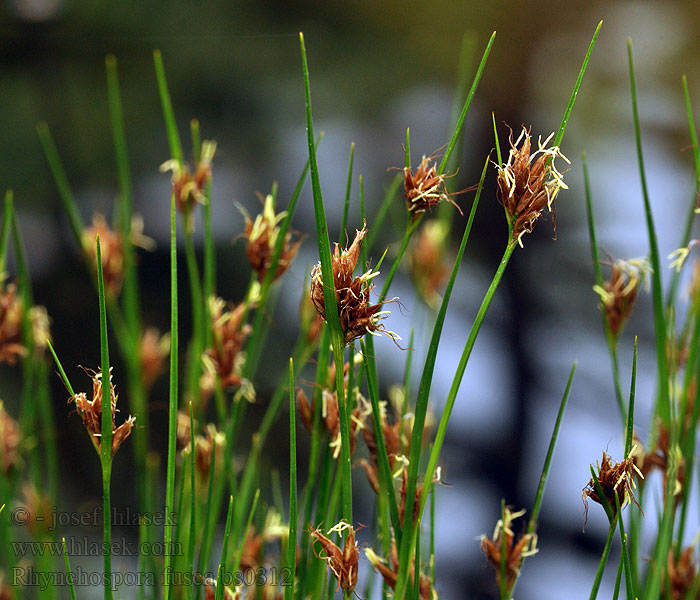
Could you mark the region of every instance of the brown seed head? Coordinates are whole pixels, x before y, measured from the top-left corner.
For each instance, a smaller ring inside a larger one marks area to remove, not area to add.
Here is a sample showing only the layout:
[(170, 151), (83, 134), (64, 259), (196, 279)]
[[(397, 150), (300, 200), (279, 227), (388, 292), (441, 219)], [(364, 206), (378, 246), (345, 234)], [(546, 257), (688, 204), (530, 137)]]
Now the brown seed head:
[(422, 227), (409, 255), (410, 273), (417, 290), (424, 301), (432, 308), (438, 308), (441, 299), (439, 293), (447, 278), (448, 272), (445, 263), (449, 225), (441, 221), (435, 220), (427, 223)]
[(20, 464), (20, 455), (19, 451), (21, 440), (21, 431), (18, 422), (13, 419), (5, 409), (3, 402), (0, 400), (0, 466), (5, 475), (9, 475), (10, 470), (19, 468)]
[(669, 579), (669, 586), (665, 589), (670, 589), (670, 593), (669, 600), (685, 600), (688, 596), (688, 592), (692, 589), (696, 574), (697, 568), (693, 546), (687, 546), (676, 560), (675, 556), (675, 552), (673, 548), (669, 549), (667, 561), (667, 575)]
[(3, 282), (0, 286), (0, 362), (4, 362), (12, 366), (16, 364), (18, 357), (26, 356), (27, 351), (22, 342), (22, 326), (23, 304), (17, 293), (17, 288), (15, 284), (7, 284)]
[(643, 283), (647, 289), (649, 276), (652, 270), (647, 260), (642, 258), (626, 260), (618, 260), (612, 265), (610, 279), (604, 282), (602, 287), (596, 284), (593, 288), (601, 300), (600, 308), (605, 317), (612, 335), (617, 338), (630, 315), (634, 305), (639, 287)]
[(499, 202), (504, 206), (509, 224), (512, 228), (512, 239), (517, 241), (522, 245), (521, 239), (524, 234), (532, 231), (537, 220), (545, 209), (552, 213), (554, 226), (554, 207), (553, 202), (560, 189), (568, 189), (564, 183), (561, 175), (554, 166), (554, 158), (560, 157), (569, 163), (557, 146), (546, 148), (554, 134), (550, 135), (544, 142), (538, 139), (538, 149), (531, 154), (531, 138), (528, 130), (524, 126), (520, 135), (513, 143), (512, 129), (509, 137), (510, 149), (508, 161), (502, 166), (497, 166), (497, 179)]
[(450, 202), (461, 212), (459, 206), (452, 200), (451, 195), (447, 190), (445, 183), (446, 174), (438, 174), (434, 161), (431, 165), (432, 155), (428, 157), (424, 156), (414, 174), (409, 167), (404, 167), (404, 194), (409, 212), (414, 215), (432, 210), (433, 207), (442, 201)]
[(359, 552), (355, 539), (355, 529), (348, 523), (341, 521), (327, 532), (327, 534), (338, 533), (342, 536), (343, 532), (347, 532), (345, 536), (345, 543), (342, 550), (318, 528), (311, 528), (310, 536), (320, 543), (322, 550), (317, 553), (314, 547), (314, 551), (317, 557), (327, 562), (327, 566), (338, 581), (337, 589), (341, 588), (345, 591), (351, 591), (356, 587), (358, 574)]
[[(386, 301), (371, 306), (369, 299), (372, 286), (372, 280), (380, 273), (369, 269), (359, 277), (353, 277), (353, 272), (357, 263), (362, 242), (367, 232), (366, 228), (356, 232), (355, 238), (349, 248), (343, 250), (336, 242), (332, 258), (332, 267), (339, 317), (346, 344), (368, 333), (376, 335), (380, 332), (394, 340), (401, 339), (396, 333), (386, 330), (379, 321), (389, 313), (380, 310)], [(311, 286), (310, 293), (311, 299), (321, 317), (326, 318), (321, 265), (319, 262), (311, 271)]]
[(523, 559), (538, 552), (536, 534), (523, 533), (516, 537), (511, 526), (513, 521), (525, 514), (525, 510), (512, 512), (509, 507), (505, 507), (503, 518), (498, 520), (491, 540), (485, 535), (481, 535), (481, 550), (486, 556), (489, 562), (496, 569), (496, 577), (500, 588), (501, 582), (501, 565), (503, 545), (505, 540), (505, 567), (506, 585), (508, 589), (512, 587), (519, 574), (519, 570)]
[(243, 365), (244, 355), (241, 350), (251, 330), (250, 325), (241, 323), (246, 310), (246, 303), (235, 305), (231, 304), (227, 305), (221, 298), (213, 297), (209, 300), (213, 337), (213, 347), (206, 350), (203, 356), (205, 371), (220, 377), (223, 388), (230, 388), (242, 385), (241, 373)]
[[(642, 474), (635, 464), (634, 460), (631, 456), (616, 464), (607, 453), (603, 450), (602, 461), (597, 466), (597, 477), (604, 495), (614, 513), (616, 509), (616, 493), (621, 502), (621, 509), (629, 503), (633, 503), (642, 511), (634, 495), (635, 484), (635, 474), (643, 478)], [(587, 499), (590, 498), (603, 506), (603, 502), (596, 489), (595, 483), (592, 476), (582, 492), (582, 496), (587, 520), (588, 503)]]
[(170, 335), (167, 333), (161, 336), (157, 328), (153, 327), (149, 327), (143, 332), (140, 342), (140, 357), (142, 369), (142, 375), (145, 388), (150, 389), (158, 378), (166, 370), (166, 361), (169, 355), (170, 347)]
[[(379, 557), (369, 546), (364, 549), (366, 557), (375, 569), (379, 572), (383, 579), (385, 584), (391, 589), (395, 589), (398, 573), (398, 555), (395, 540), (392, 540), (392, 545), (388, 561)], [(429, 578), (422, 573), (419, 573), (419, 596), (420, 600), (437, 600), (438, 596)], [(415, 560), (410, 560), (409, 581), (415, 581)]]
[(197, 435), (195, 438), (195, 466), (198, 473), (204, 478), (209, 478), (212, 459), (212, 454), (216, 451), (215, 468), (217, 474), (223, 465), (223, 453), (225, 445), (225, 433), (217, 431), (215, 424), (208, 424), (203, 435)]
[(104, 216), (99, 213), (94, 213), (92, 221), (92, 226), (84, 229), (82, 235), (82, 246), (94, 267), (97, 259), (96, 244), (96, 235), (100, 238), (101, 259), (105, 290), (114, 296), (119, 294), (123, 280), (123, 271), (124, 267), (122, 237), (121, 233), (111, 230)]
[[(274, 196), (268, 194), (263, 201), (263, 212), (253, 221), (246, 214), (246, 224), (243, 236), (247, 239), (246, 250), (246, 255), (252, 269), (257, 272), (259, 281), (263, 281), (272, 260), (275, 248), (280, 232), (279, 224), (287, 216), (286, 212), (275, 213)], [(302, 240), (298, 238), (292, 244), (292, 232), (287, 232), (282, 243), (282, 249), (276, 269), (274, 279), (279, 278), (287, 269), (296, 255)]]
[(160, 168), (161, 172), (172, 171), (172, 182), (176, 205), (179, 212), (185, 216), (188, 228), (192, 230), (194, 221), (191, 217), (196, 204), (203, 204), (206, 200), (204, 192), (206, 185), (211, 177), (211, 163), (216, 150), (216, 142), (204, 140), (202, 144), (200, 161), (196, 164), (193, 175), (188, 165), (172, 159), (162, 164)]
[[(88, 400), (87, 395), (83, 392), (77, 394), (69, 400), (74, 402), (78, 411), (98, 453), (101, 449), (102, 411), (102, 371), (95, 372), (89, 372), (93, 382), (92, 400)], [(123, 441), (130, 435), (136, 417), (130, 416), (118, 427), (115, 426), (115, 416), (118, 411), (116, 407), (118, 397), (112, 379), (111, 369), (109, 379), (111, 402), (112, 438), (112, 453), (113, 457)]]

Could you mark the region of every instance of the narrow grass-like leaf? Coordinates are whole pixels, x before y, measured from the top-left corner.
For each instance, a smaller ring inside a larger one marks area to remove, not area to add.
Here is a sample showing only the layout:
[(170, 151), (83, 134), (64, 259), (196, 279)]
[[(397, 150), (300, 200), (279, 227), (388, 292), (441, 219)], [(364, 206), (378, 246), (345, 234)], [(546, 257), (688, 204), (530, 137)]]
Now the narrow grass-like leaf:
[(183, 153), (175, 119), (168, 87), (162, 58), (160, 50), (154, 50), (153, 56), (159, 92), (165, 124), (170, 149), (171, 157), (181, 165), (183, 162)]
[(345, 197), (344, 200), (342, 218), (340, 230), (338, 236), (338, 240), (342, 241), (347, 234), (347, 228), (352, 179), (354, 159), (355, 143), (352, 141), (350, 148)]
[(497, 164), (498, 168), (501, 168), (503, 164), (501, 152), (499, 139), (495, 119), (495, 115), (492, 111), (492, 123), (494, 135), (495, 146), (497, 158)]
[[(194, 422), (192, 402), (189, 402), (190, 445), (190, 495), (189, 499), (190, 507), (190, 513), (189, 534), (187, 550), (186, 565), (189, 573), (194, 573), (194, 550), (196, 534), (196, 505), (195, 468), (195, 459)], [(191, 597), (192, 591), (191, 585), (186, 596)], [(216, 446), (215, 444), (212, 454), (216, 454)]]
[(404, 151), (405, 157), (405, 168), (410, 169), (411, 167), (411, 163), (410, 140), (410, 128), (408, 127), (406, 128), (405, 141)]
[(245, 545), (245, 541), (247, 538), (251, 528), (252, 522), (257, 506), (260, 494), (260, 489), (258, 488), (255, 493), (249, 513), (243, 534), (240, 540), (238, 549), (235, 555), (233, 564), (230, 573), (238, 573)]
[(206, 572), (211, 550), (213, 531), (218, 515), (217, 512), (212, 510), (212, 501), (214, 486), (214, 477), (216, 470), (216, 456), (217, 452), (212, 452), (209, 473), (207, 492), (207, 496), (204, 513), (206, 517), (204, 520), (204, 528), (202, 533), (200, 549), (198, 560), (198, 573)]
[(62, 548), (63, 552), (64, 562), (69, 590), (71, 600), (76, 600), (76, 596), (74, 588), (74, 577), (70, 566), (69, 557), (67, 552), (65, 536), (62, 539)]
[(598, 591), (601, 583), (604, 571), (608, 558), (616, 529), (616, 525), (614, 523), (610, 525), (606, 541), (595, 576), (591, 592), (589, 596), (589, 600), (594, 600), (597, 596)]
[(369, 254), (374, 247), (378, 235), (381, 230), (381, 227), (390, 209), (396, 198), (399, 189), (403, 181), (403, 174), (397, 174), (392, 181), (386, 192), (378, 210), (372, 220), (371, 227), (368, 232), (363, 248)]
[[(476, 212), (489, 162), (488, 156), (485, 161), (480, 180), (461, 242), (437, 315), (420, 382), (414, 415), (414, 422), (411, 440), (409, 463), (409, 472), (407, 486), (405, 515), (413, 515), (413, 509), (421, 448), (430, 391), (437, 353), (448, 305), (466, 246)], [(397, 581), (396, 597), (400, 600), (408, 573), (408, 554), (410, 550), (409, 536), (404, 534), (400, 548), (400, 573), (404, 576)], [(423, 491), (427, 490), (431, 487), (428, 482), (424, 482)], [(432, 480), (432, 471), (427, 471), (428, 477)]]
[(284, 594), (285, 600), (293, 600), (294, 592), (297, 539), (297, 468), (296, 445), (296, 421), (294, 391), (295, 387), (294, 366), (292, 357), (289, 363), (289, 402), (290, 420), (289, 424), (290, 448), (289, 526), (286, 559), (286, 566), (291, 574), (290, 584), (285, 587)]
[(218, 568), (215, 600), (224, 600), (225, 596), (225, 581), (227, 573), (226, 569), (227, 557), (232, 520), (233, 508), (233, 496), (230, 496), (228, 508), (220, 561)]
[(600, 500), (600, 503), (603, 508), (610, 523), (612, 523), (615, 515), (612, 507), (608, 501), (599, 480), (594, 468), (591, 464), (589, 467), (596, 492)]
[[(416, 539), (414, 562), (414, 577), (412, 595), (413, 599), (418, 600), (420, 599), (420, 535), (418, 535)], [(420, 533), (421, 527), (421, 522), (419, 518), (416, 527)]]
[[(692, 106), (686, 76), (682, 75), (682, 84), (692, 153), (695, 178), (694, 192), (690, 200), (685, 218), (685, 222), (679, 244), (679, 248), (687, 246), (690, 240), (693, 224), (695, 220), (695, 210), (697, 207), (697, 198), (700, 187), (700, 149), (697, 132), (694, 119)], [(680, 278), (680, 271), (675, 269), (672, 272), (666, 303), (667, 311), (674, 305)]]
[(59, 371), (60, 376), (63, 382), (71, 397), (75, 396), (75, 393), (61, 363), (52, 345), (50, 340), (47, 340), (47, 344), (56, 364)]
[(111, 503), (110, 490), (112, 455), (112, 431), (111, 374), (110, 370), (104, 283), (103, 279), (100, 240), (98, 234), (96, 238), (97, 274), (99, 309), (101, 359), (101, 389), (102, 393), (101, 406), (101, 435), (100, 439), (103, 492), (103, 536), (104, 568), (104, 600), (111, 600), (112, 596), (111, 551)]
[(0, 273), (5, 272), (7, 251), (10, 227), (13, 220), (13, 214), (14, 210), (13, 205), (13, 194), (12, 190), (7, 190), (5, 194), (4, 203), (4, 207), (2, 228), (0, 230)]
[(628, 598), (638, 598), (632, 579), (632, 573), (630, 565), (630, 561), (627, 544), (627, 535), (624, 528), (624, 520), (622, 517), (619, 497), (616, 490), (615, 494), (616, 510), (619, 516), (618, 521), (620, 531), (621, 549), (621, 559), (624, 566), (627, 595)]
[(483, 54), (470, 89), (456, 123), (453, 133), (441, 162), (437, 170), (437, 174), (442, 174), (447, 166), (458, 139), (460, 136), (465, 119), (479, 83), (496, 36), (495, 30), (491, 35)]
[[(598, 248), (592, 202), (588, 167), (585, 153), (582, 153), (582, 162), (586, 203), (589, 237), (596, 284), (602, 289), (604, 284)], [(615, 394), (620, 414), (624, 423), (626, 413), (620, 380), (619, 367), (617, 351), (617, 342), (615, 337), (612, 333), (605, 312), (601, 311), (602, 322), (611, 362)]]
[(562, 120), (552, 145), (555, 146), (560, 146), (572, 112), (574, 104), (578, 94), (594, 47), (603, 22), (602, 19), (598, 24), (595, 30), (585, 56), (573, 89)]
[(656, 411), (665, 425), (669, 427), (670, 417), (670, 402), (668, 388), (668, 372), (666, 352), (666, 325), (661, 277), (661, 265), (655, 228), (647, 185), (641, 137), (641, 130), (638, 112), (635, 74), (631, 38), (627, 42), (631, 97), (636, 147), (649, 242), (650, 263), (653, 270), (652, 277), (652, 292), (658, 378), (657, 389)]
[(75, 239), (78, 246), (82, 251), (82, 233), (84, 226), (83, 221), (78, 210), (76, 200), (71, 188), (65, 169), (62, 163), (54, 141), (48, 126), (45, 122), (41, 122), (36, 127), (43, 149), (53, 177), (57, 187)]
[(305, 95), (307, 135), (317, 237), (322, 276), (326, 318), (330, 332), (336, 370), (336, 390), (339, 412), (341, 443), (341, 465), (343, 480), (343, 516), (348, 523), (352, 524), (352, 485), (349, 434), (350, 430), (345, 395), (343, 372), (343, 351), (345, 344), (343, 331), (340, 324), (331, 259), (331, 251), (316, 157), (310, 94), (309, 75), (303, 34), (300, 33), (300, 42)]
[[(166, 476), (166, 514), (172, 514), (174, 508), (175, 492), (175, 470), (178, 398), (178, 302), (177, 295), (178, 287), (175, 200), (174, 191), (171, 192), (170, 253), (171, 268), (170, 295), (171, 318), (170, 345), (169, 411), (168, 420), (168, 456)], [(166, 575), (170, 574), (173, 528), (172, 524), (166, 523), (164, 527), (164, 571)], [(164, 583), (164, 592), (165, 600), (170, 599), (172, 589), (171, 582), (166, 579)]]
[(629, 456), (632, 449), (633, 434), (634, 426), (634, 410), (636, 383), (637, 353), (637, 338), (635, 335), (633, 350), (633, 358), (631, 380), (627, 415), (627, 419), (624, 458), (625, 459)]

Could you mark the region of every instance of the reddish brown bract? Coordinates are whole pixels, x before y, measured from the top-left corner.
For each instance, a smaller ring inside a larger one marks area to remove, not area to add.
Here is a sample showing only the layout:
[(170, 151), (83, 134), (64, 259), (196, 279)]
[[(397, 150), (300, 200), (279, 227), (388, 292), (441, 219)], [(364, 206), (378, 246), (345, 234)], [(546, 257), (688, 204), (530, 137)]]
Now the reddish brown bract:
[(431, 166), (431, 157), (424, 156), (414, 174), (409, 167), (404, 167), (404, 194), (409, 212), (413, 214), (422, 213), (429, 210), (442, 201), (449, 201), (461, 211), (459, 207), (451, 198), (445, 184), (446, 175), (438, 174), (434, 162)]

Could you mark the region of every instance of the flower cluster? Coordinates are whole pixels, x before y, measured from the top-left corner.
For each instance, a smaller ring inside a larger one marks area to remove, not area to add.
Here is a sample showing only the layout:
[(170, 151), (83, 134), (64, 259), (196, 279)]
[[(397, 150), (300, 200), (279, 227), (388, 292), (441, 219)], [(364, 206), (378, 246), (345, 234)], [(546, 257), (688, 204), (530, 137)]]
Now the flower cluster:
[(632, 311), (640, 285), (644, 284), (647, 289), (649, 277), (652, 271), (651, 267), (645, 258), (636, 258), (627, 260), (617, 260), (612, 264), (610, 279), (604, 281), (603, 286), (596, 285), (592, 288), (599, 296), (601, 300), (601, 308), (613, 338), (617, 338)]
[(505, 208), (512, 238), (522, 245), (522, 235), (532, 232), (536, 222), (545, 208), (552, 213), (554, 228), (555, 224), (555, 215), (553, 202), (560, 189), (568, 189), (562, 178), (562, 174), (554, 167), (554, 159), (560, 157), (568, 163), (568, 159), (562, 154), (557, 146), (547, 147), (554, 134), (550, 135), (544, 142), (538, 139), (538, 149), (531, 153), (531, 137), (528, 130), (524, 126), (520, 135), (513, 143), (512, 130), (509, 139), (511, 148), (507, 162), (503, 165), (497, 165), (497, 182), (500, 202)]
[(322, 546), (322, 551), (315, 556), (327, 562), (327, 566), (338, 582), (337, 589), (341, 588), (345, 591), (353, 591), (357, 583), (358, 573), (359, 551), (355, 539), (355, 530), (348, 522), (340, 521), (337, 525), (328, 530), (327, 535), (330, 536), (333, 532), (341, 535), (346, 532), (344, 546), (342, 550), (318, 528), (312, 528), (309, 535)]
[[(101, 452), (102, 412), (102, 393), (103, 375), (102, 371), (94, 372), (89, 372), (93, 382), (92, 399), (88, 400), (87, 395), (83, 392), (75, 394), (70, 400), (74, 402), (86, 428), (97, 451)], [(110, 369), (109, 378), (111, 405), (112, 437), (112, 455), (114, 455), (124, 441), (130, 435), (136, 417), (130, 416), (117, 428), (115, 422), (117, 400), (117, 396), (112, 379), (112, 374)]]
[[(395, 589), (397, 581), (399, 565), (398, 556), (395, 540), (392, 540), (392, 544), (389, 559), (389, 564), (377, 555), (372, 548), (368, 547), (364, 549), (366, 557), (372, 565), (382, 576), (385, 584), (391, 589)], [(422, 573), (419, 573), (419, 600), (437, 600), (437, 592), (433, 587), (429, 578)], [(409, 576), (409, 581), (415, 581), (415, 561), (410, 561)]]
[[(277, 243), (280, 231), (279, 223), (287, 216), (286, 212), (275, 213), (275, 204), (273, 195), (266, 195), (263, 204), (263, 212), (256, 217), (253, 222), (247, 214), (245, 229), (243, 234), (247, 241), (245, 250), (250, 266), (258, 275), (259, 282), (263, 281), (272, 261), (275, 247)], [(287, 232), (284, 237), (281, 253), (275, 270), (274, 279), (279, 278), (287, 269), (296, 255), (302, 240), (298, 239), (292, 243), (292, 232)]]
[(423, 156), (421, 162), (414, 173), (409, 167), (404, 167), (404, 194), (409, 212), (414, 215), (428, 211), (441, 202), (446, 201), (452, 203), (461, 212), (459, 206), (451, 199), (451, 195), (447, 190), (445, 182), (446, 175), (438, 173), (434, 161), (431, 165), (432, 157)]
[[(380, 273), (369, 269), (359, 277), (353, 277), (353, 272), (357, 263), (362, 243), (367, 231), (366, 227), (356, 233), (355, 237), (349, 248), (343, 250), (336, 242), (332, 256), (332, 269), (339, 317), (346, 345), (367, 333), (379, 336), (378, 332), (383, 333), (394, 340), (401, 339), (397, 334), (386, 329), (380, 322), (389, 312), (380, 310), (386, 301), (372, 305), (369, 300), (373, 279)], [(326, 315), (321, 265), (320, 261), (312, 270), (310, 296), (319, 314), (326, 320)]]
[[(513, 513), (509, 507), (505, 507), (503, 516), (497, 523), (491, 540), (485, 535), (481, 535), (481, 548), (491, 565), (496, 569), (499, 586), (503, 583), (501, 579), (501, 562), (505, 560), (505, 575), (507, 588), (511, 589), (519, 574), (519, 570), (523, 559), (538, 553), (536, 533), (522, 533), (516, 538), (511, 526), (513, 521), (526, 513), (524, 509)], [(505, 558), (502, 554), (505, 543)]]
[[(597, 463), (597, 478), (604, 495), (605, 500), (614, 513), (616, 512), (616, 495), (620, 502), (620, 507), (624, 508), (627, 504), (633, 503), (641, 509), (634, 495), (635, 483), (635, 473), (643, 480), (643, 476), (631, 456), (617, 463), (603, 450), (601, 463)], [(582, 497), (587, 519), (588, 504), (587, 499), (589, 498), (600, 504), (605, 505), (598, 492), (592, 476), (582, 492)]]
[(195, 206), (205, 202), (204, 190), (211, 177), (211, 163), (216, 151), (216, 142), (205, 140), (202, 144), (200, 160), (196, 165), (193, 174), (187, 165), (176, 159), (168, 160), (159, 167), (161, 172), (172, 171), (172, 182), (176, 205), (179, 212), (185, 216), (188, 229), (192, 230), (193, 225), (192, 212)]
[(218, 376), (224, 389), (241, 385), (243, 381), (241, 375), (244, 359), (244, 355), (242, 351), (244, 343), (251, 331), (250, 325), (242, 323), (246, 312), (246, 303), (227, 306), (224, 300), (218, 297), (211, 297), (208, 304), (211, 318), (213, 341), (212, 347), (206, 350), (202, 358), (205, 370), (204, 389), (210, 389), (213, 385), (212, 376)]
[(2, 401), (0, 401), (0, 467), (6, 476), (9, 474), (11, 469), (19, 467), (20, 461), (19, 448), (22, 439), (20, 428), (18, 422), (13, 419), (6, 410)]

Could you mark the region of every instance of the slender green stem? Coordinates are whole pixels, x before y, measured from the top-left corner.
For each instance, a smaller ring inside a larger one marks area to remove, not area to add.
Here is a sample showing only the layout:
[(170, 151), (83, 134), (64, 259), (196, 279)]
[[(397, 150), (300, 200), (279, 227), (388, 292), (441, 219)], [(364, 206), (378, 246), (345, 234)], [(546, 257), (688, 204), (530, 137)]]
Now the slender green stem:
[(289, 403), (290, 419), (289, 423), (290, 443), (289, 523), (286, 559), (286, 566), (292, 574), (290, 585), (286, 586), (284, 592), (284, 600), (292, 600), (294, 596), (297, 536), (297, 468), (296, 445), (296, 422), (294, 393), (295, 385), (293, 358), (289, 359)]
[(5, 272), (7, 248), (9, 239), (10, 226), (13, 220), (13, 194), (12, 190), (7, 190), (5, 194), (4, 203), (3, 223), (0, 232), (0, 273)]
[(670, 403), (668, 387), (668, 370), (666, 352), (666, 321), (664, 313), (662, 285), (661, 278), (661, 267), (657, 239), (647, 185), (641, 137), (641, 130), (638, 111), (635, 74), (631, 39), (627, 40), (631, 97), (636, 147), (649, 241), (650, 263), (653, 270), (652, 277), (652, 289), (657, 365), (658, 372), (656, 412), (667, 427), (670, 421)]
[[(189, 534), (186, 561), (186, 565), (189, 573), (194, 573), (194, 550), (196, 534), (196, 495), (195, 472), (195, 462), (194, 419), (192, 402), (189, 402), (190, 443), (190, 513)], [(212, 455), (216, 453), (216, 446), (212, 451)], [(190, 594), (193, 588), (190, 586)]]
[(635, 401), (636, 379), (637, 355), (637, 338), (635, 335), (633, 350), (633, 358), (631, 380), (627, 416), (628, 414), (627, 420), (624, 458), (626, 459), (629, 455), (632, 449), (633, 434), (634, 426), (634, 409)]
[[(175, 198), (172, 191), (171, 196), (171, 232), (170, 249), (171, 271), (171, 286), (170, 290), (171, 302), (170, 361), (169, 400), (168, 439), (168, 457), (166, 477), (166, 515), (172, 515), (175, 501), (175, 470), (178, 397), (178, 309), (177, 292), (178, 288)], [(171, 574), (173, 527), (172, 523), (166, 523), (164, 527), (164, 592), (165, 600), (169, 600), (172, 592)]]
[(352, 142), (350, 148), (346, 188), (341, 225), (337, 240), (343, 240), (343, 238), (346, 234), (348, 219), (352, 180), (354, 159), (355, 142)]
[(579, 92), (588, 64), (600, 30), (603, 22), (602, 19), (598, 24), (595, 30), (585, 56), (572, 92), (563, 117), (553, 143), (553, 146), (560, 146), (572, 112), (574, 104)]
[(162, 107), (170, 149), (171, 157), (181, 165), (184, 159), (181, 145), (169, 92), (162, 58), (160, 50), (154, 50), (153, 55), (154, 63)]
[(628, 551), (627, 535), (624, 528), (624, 520), (622, 517), (619, 497), (616, 490), (615, 495), (617, 513), (619, 516), (618, 520), (620, 532), (621, 546), (621, 559), (624, 566), (627, 594), (628, 598), (639, 598), (634, 587), (632, 576), (632, 572), (630, 564), (630, 559)]
[(104, 563), (104, 600), (112, 600), (111, 546), (111, 509), (110, 486), (113, 448), (112, 450), (113, 416), (111, 385), (111, 372), (110, 372), (104, 285), (102, 268), (99, 234), (96, 238), (97, 273), (99, 308), (101, 361), (101, 425), (100, 452), (102, 471), (103, 493), (103, 541)]
[(76, 600), (76, 596), (74, 588), (74, 577), (70, 566), (69, 557), (67, 552), (65, 536), (62, 539), (62, 546), (64, 559), (64, 563), (66, 572), (70, 595), (71, 600)]
[(217, 583), (215, 596), (215, 600), (224, 600), (225, 596), (225, 587), (224, 582), (227, 575), (226, 567), (229, 542), (232, 521), (233, 507), (233, 496), (230, 496), (228, 508), (220, 561), (218, 568), (217, 579)]
[(594, 600), (597, 596), (598, 591), (601, 583), (604, 571), (608, 558), (616, 529), (616, 523), (612, 522), (610, 525), (606, 541), (596, 573), (590, 595), (589, 596), (589, 600)]

